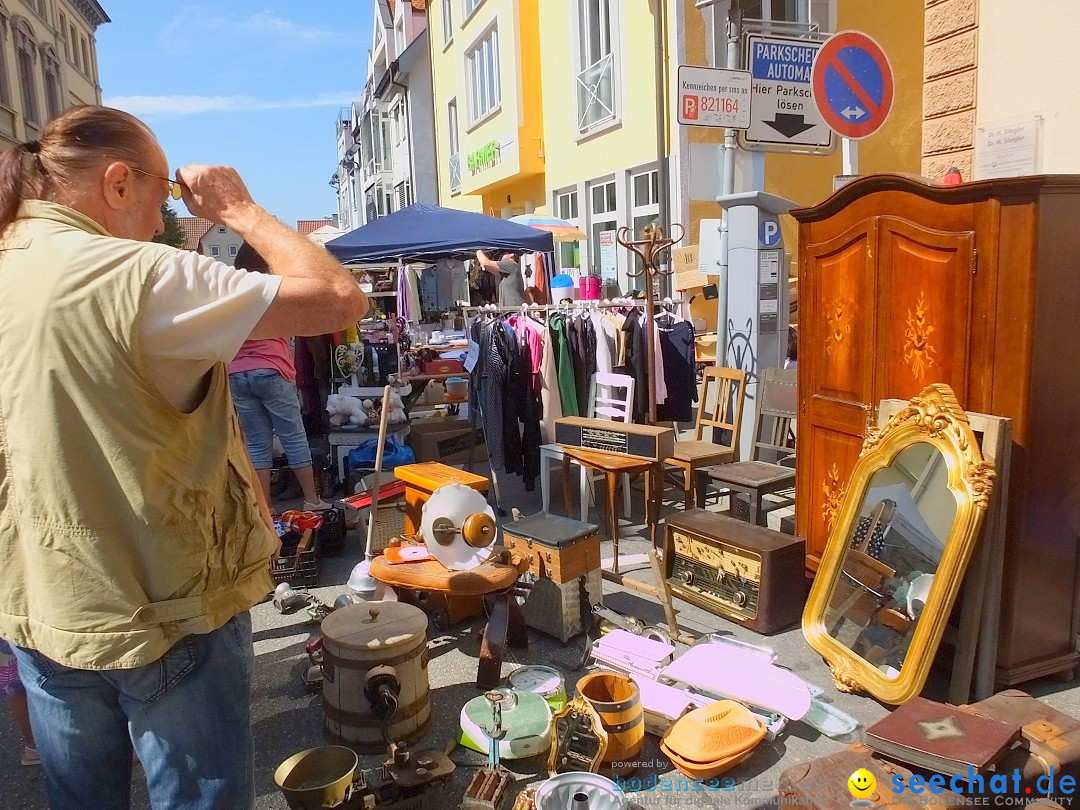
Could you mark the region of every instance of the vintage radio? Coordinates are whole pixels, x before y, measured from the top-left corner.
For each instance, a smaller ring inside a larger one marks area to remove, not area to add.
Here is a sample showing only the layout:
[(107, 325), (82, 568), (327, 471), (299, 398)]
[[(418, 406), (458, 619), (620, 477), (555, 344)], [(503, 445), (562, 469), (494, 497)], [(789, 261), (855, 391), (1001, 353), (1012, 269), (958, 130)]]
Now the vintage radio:
[(608, 453), (641, 457), (661, 461), (671, 457), (674, 452), (675, 434), (673, 429), (653, 426), (579, 417), (567, 417), (555, 420), (555, 441), (560, 444)]
[(772, 633), (799, 621), (805, 604), (804, 544), (801, 539), (700, 509), (692, 509), (668, 518), (666, 522), (664, 562), (665, 574), (672, 593), (708, 611), (761, 633)]

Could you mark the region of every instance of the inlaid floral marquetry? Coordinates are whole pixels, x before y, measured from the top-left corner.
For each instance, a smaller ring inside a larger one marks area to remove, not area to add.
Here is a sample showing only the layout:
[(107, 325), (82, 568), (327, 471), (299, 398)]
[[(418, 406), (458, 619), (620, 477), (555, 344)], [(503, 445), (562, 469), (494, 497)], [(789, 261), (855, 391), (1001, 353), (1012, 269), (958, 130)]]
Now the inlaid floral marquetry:
[(831, 531), (840, 504), (843, 498), (845, 488), (841, 481), (840, 473), (837, 465), (834, 461), (822, 485), (824, 499), (822, 505), (822, 518), (827, 531)]
[(930, 369), (936, 365), (935, 355), (937, 350), (930, 341), (930, 337), (936, 330), (930, 319), (924, 294), (920, 293), (914, 311), (908, 310), (904, 335), (904, 360), (910, 367), (915, 380), (921, 381)]
[(825, 315), (827, 326), (825, 341), (826, 354), (831, 356), (834, 350), (838, 351), (852, 330), (851, 317), (851, 311), (846, 301), (840, 297), (836, 297), (826, 305)]

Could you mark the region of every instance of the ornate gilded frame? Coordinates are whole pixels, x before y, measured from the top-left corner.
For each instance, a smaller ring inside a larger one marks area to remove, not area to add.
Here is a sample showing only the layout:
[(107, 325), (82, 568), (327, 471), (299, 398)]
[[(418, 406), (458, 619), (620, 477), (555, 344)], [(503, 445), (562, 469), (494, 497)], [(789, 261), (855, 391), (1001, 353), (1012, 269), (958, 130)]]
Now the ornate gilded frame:
[[(943, 384), (934, 384), (912, 399), (879, 430), (869, 429), (837, 515), (803, 614), (802, 628), (809, 645), (829, 663), (837, 690), (848, 692), (866, 691), (883, 702), (898, 705), (919, 694), (928, 675), (977, 540), (980, 526), (990, 502), (995, 474), (992, 463), (984, 460), (974, 433), (951, 388)], [(824, 614), (841, 572), (844, 554), (864, 496), (875, 473), (889, 466), (904, 449), (917, 442), (927, 442), (939, 449), (947, 463), (949, 488), (957, 500), (957, 511), (937, 572), (923, 611), (916, 626), (899, 676), (891, 679), (825, 632)]]
[[(608, 736), (600, 718), (591, 703), (579, 694), (553, 715), (550, 728), (550, 751), (547, 765), (549, 776), (568, 771), (579, 771), (598, 772), (608, 745)], [(576, 750), (585, 741), (591, 741), (595, 746), (595, 755)]]

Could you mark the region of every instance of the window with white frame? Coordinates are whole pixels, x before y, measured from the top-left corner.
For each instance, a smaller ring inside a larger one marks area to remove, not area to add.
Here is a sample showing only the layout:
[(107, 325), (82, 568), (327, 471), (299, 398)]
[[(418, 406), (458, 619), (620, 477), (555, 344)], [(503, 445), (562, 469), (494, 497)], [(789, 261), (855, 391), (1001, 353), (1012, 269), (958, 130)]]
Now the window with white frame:
[[(578, 195), (576, 189), (563, 192), (557, 192), (555, 196), (555, 206), (556, 216), (570, 223), (575, 226), (579, 226)], [(563, 270), (580, 268), (581, 263), (580, 242), (559, 242), (558, 249), (559, 269)]]
[[(634, 239), (641, 239), (644, 228), (659, 221), (659, 172), (654, 169), (636, 173), (631, 175), (631, 211)], [(629, 279), (633, 289), (644, 289), (644, 275)], [(635, 258), (637, 269), (641, 270), (641, 260)]]
[[(395, 47), (397, 56), (400, 56), (404, 51), (406, 47), (405, 30), (404, 16), (395, 24)], [(401, 13), (404, 14), (404, 9)]]
[(611, 12), (614, 4), (611, 0), (577, 0), (579, 20), (579, 72), (577, 76), (578, 130), (583, 133), (616, 117), (614, 62)]
[(220, 257), (220, 246), (216, 245), (212, 245), (210, 249), (211, 249), (211, 257)]
[(761, 20), (767, 22), (782, 22), (805, 23), (809, 21), (807, 17), (808, 5), (806, 0), (744, 0), (741, 7), (742, 15), (745, 19)]
[(457, 98), (449, 100), (447, 109), (448, 121), (449, 168), (451, 192), (459, 189), (461, 184), (461, 160), (459, 142), (459, 132)]
[(230, 257), (236, 257), (238, 253), (238, 245), (229, 245), (228, 252)]
[[(601, 233), (617, 230), (617, 195), (615, 179), (591, 184), (589, 190), (591, 225), (589, 233), (591, 249), (592, 268), (604, 279), (616, 279), (616, 267), (602, 266)], [(584, 267), (581, 274), (585, 274)]]
[(453, 15), (452, 10), (453, 0), (442, 0), (442, 15), (443, 37), (444, 46), (450, 44), (453, 39)]
[(501, 87), (499, 73), (498, 31), (494, 28), (466, 54), (470, 123), (476, 123), (495, 111), (501, 102)]
[(484, 0), (463, 0), (463, 7), (464, 11), (463, 18), (467, 18), (482, 4)]

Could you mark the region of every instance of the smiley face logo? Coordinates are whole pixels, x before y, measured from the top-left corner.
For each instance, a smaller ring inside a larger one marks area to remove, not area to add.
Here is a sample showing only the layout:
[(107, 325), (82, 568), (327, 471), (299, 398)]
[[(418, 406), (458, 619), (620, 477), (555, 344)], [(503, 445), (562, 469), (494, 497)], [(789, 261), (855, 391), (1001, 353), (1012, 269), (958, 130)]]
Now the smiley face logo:
[(850, 775), (848, 782), (848, 789), (852, 796), (857, 799), (866, 799), (874, 793), (876, 788), (876, 780), (872, 773), (865, 768), (861, 768)]

